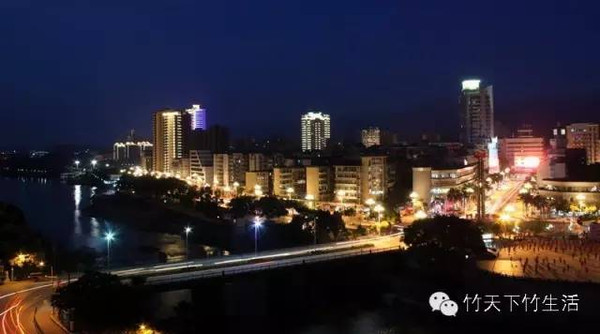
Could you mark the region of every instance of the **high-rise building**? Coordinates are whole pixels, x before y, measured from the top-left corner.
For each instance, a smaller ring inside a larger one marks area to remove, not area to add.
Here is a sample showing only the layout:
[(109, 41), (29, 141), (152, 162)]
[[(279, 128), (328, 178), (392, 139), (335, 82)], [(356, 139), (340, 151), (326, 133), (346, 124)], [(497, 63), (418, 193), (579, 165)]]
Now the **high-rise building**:
[(207, 128), (206, 111), (207, 110), (203, 108), (198, 104), (194, 104), (191, 108), (187, 109), (186, 108), (186, 112), (190, 114), (191, 118), (191, 130), (199, 130), (197, 129), (206, 130)]
[(301, 116), (301, 126), (302, 148), (303, 151), (321, 150), (325, 149), (330, 138), (331, 131), (330, 128), (330, 117), (328, 114), (324, 114), (320, 112), (309, 112)]
[(366, 147), (377, 146), (381, 145), (381, 133), (379, 128), (377, 127), (369, 127), (369, 128), (361, 130), (361, 138), (362, 144)]
[(154, 143), (153, 158), (153, 170), (155, 171), (168, 173), (173, 172), (173, 162), (177, 159), (187, 158), (189, 152), (189, 148), (188, 144), (190, 132), (190, 123), (191, 119), (189, 113), (170, 109), (154, 112), (153, 119), (153, 139)]
[(149, 141), (137, 139), (133, 129), (124, 141), (118, 141), (113, 144), (113, 160), (122, 165), (139, 166), (146, 168), (144, 162), (144, 158), (152, 154), (152, 149), (153, 145)]
[(592, 164), (600, 161), (600, 139), (599, 134), (600, 128), (599, 124), (589, 123), (576, 123), (568, 125), (566, 128), (567, 146), (568, 149), (574, 149), (578, 148), (585, 149), (586, 153), (587, 164)]
[(484, 88), (480, 87), (481, 80), (466, 80), (462, 82), (462, 89), (459, 101), (460, 105), (460, 139), (463, 144), (469, 144), (484, 147), (494, 136), (494, 115), (493, 88), (490, 86)]

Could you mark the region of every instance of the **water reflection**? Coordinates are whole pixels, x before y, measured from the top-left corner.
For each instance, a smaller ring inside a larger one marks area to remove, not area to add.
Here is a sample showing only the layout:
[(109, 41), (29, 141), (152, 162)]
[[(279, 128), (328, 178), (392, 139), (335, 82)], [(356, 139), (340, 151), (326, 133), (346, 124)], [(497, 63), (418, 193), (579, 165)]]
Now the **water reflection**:
[(81, 213), (79, 207), (79, 206), (81, 202), (81, 186), (79, 185), (75, 185), (73, 195), (75, 207), (74, 212), (74, 232), (77, 236), (82, 234), (81, 220), (80, 219)]
[[(110, 228), (118, 234), (117, 239), (111, 246), (111, 261), (115, 266), (154, 262), (158, 260), (158, 252), (164, 253), (169, 261), (175, 260), (182, 257), (185, 252), (184, 239), (179, 235), (172, 235), (139, 231), (124, 225), (116, 224), (100, 218), (89, 217), (85, 215), (83, 210), (90, 204), (90, 200), (94, 193), (99, 194), (100, 190), (78, 185), (71, 186), (52, 179), (21, 178), (17, 179), (0, 178), (0, 202), (7, 202), (15, 205), (22, 209), (28, 223), (45, 238), (59, 246), (74, 249), (82, 247), (89, 247), (95, 249), (97, 253), (104, 254), (106, 250), (106, 244), (103, 238), (104, 232)], [(194, 247), (190, 244), (190, 249), (200, 249), (201, 245)]]
[(91, 226), (90, 235), (91, 237), (96, 238), (100, 237), (100, 233), (99, 222), (95, 217), (90, 217), (90, 222)]
[(81, 185), (75, 185), (74, 188), (74, 194), (73, 194), (75, 206), (76, 209), (79, 209), (79, 206), (81, 202)]

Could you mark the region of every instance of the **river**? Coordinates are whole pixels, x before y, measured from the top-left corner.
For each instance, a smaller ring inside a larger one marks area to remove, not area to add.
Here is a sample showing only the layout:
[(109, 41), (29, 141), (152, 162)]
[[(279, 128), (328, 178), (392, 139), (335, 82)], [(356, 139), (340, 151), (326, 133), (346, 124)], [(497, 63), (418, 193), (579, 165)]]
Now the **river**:
[(27, 223), (46, 239), (58, 245), (71, 249), (86, 247), (94, 249), (100, 254), (104, 254), (106, 250), (106, 242), (103, 237), (107, 230), (113, 230), (116, 234), (116, 240), (111, 243), (111, 263), (116, 266), (124, 266), (145, 263), (157, 262), (158, 258), (157, 253), (159, 251), (169, 255), (171, 259), (177, 259), (184, 255), (185, 249), (185, 244), (182, 236), (138, 231), (127, 226), (116, 224), (110, 221), (82, 215), (81, 210), (89, 204), (95, 190), (87, 186), (73, 185), (68, 185), (55, 179), (35, 178), (10, 178), (0, 177), (0, 202), (5, 202), (16, 205), (24, 212)]

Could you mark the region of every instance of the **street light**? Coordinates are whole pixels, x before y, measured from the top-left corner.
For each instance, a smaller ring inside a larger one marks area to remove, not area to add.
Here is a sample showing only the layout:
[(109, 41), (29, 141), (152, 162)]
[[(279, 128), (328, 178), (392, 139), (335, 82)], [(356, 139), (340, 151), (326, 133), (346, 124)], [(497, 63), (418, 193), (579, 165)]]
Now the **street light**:
[(97, 165), (97, 160), (93, 159), (94, 160), (91, 160), (92, 169), (95, 169), (96, 163)]
[(189, 233), (193, 232), (192, 231), (192, 229), (190, 226), (186, 226), (184, 229), (185, 235), (186, 236), (185, 243), (186, 255), (186, 259), (190, 258), (189, 257), (189, 253), (188, 240)]
[(258, 247), (258, 231), (262, 224), (259, 217), (255, 215), (255, 219), (253, 225), (255, 232), (255, 254), (257, 253)]
[(366, 200), (365, 203), (366, 205), (371, 206), (375, 204), (375, 200), (372, 198), (370, 198)]
[(111, 231), (107, 231), (105, 234), (104, 239), (106, 240), (107, 244), (107, 267), (109, 274), (110, 272), (110, 249), (111, 241), (113, 241), (115, 237), (115, 234)]
[(291, 200), (291, 197), (294, 192), (294, 189), (291, 187), (289, 187), (286, 190), (287, 195), (288, 193), (288, 199)]
[(79, 170), (80, 161), (79, 160), (75, 160), (74, 163), (77, 169)]

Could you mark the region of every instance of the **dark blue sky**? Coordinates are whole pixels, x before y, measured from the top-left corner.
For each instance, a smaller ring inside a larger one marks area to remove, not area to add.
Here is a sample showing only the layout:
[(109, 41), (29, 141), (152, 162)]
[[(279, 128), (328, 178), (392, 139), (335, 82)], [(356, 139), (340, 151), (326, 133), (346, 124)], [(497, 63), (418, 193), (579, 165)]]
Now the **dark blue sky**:
[(512, 0), (494, 1), (402, 0), (338, 1), (288, 0), (266, 1), (191, 1), (175, 0), (153, 1), (46, 1), (4, 0), (0, 2), (0, 146), (69, 143), (108, 145), (132, 127), (149, 136), (152, 112), (163, 107), (185, 107), (195, 101), (207, 106), (210, 124), (217, 122), (231, 126), (234, 135), (255, 135), (259, 137), (277, 134), (299, 137), (299, 114), (309, 108), (317, 108), (332, 114), (333, 137), (350, 137), (362, 126), (378, 125), (408, 136), (429, 130), (451, 133), (457, 121), (457, 97), (463, 77), (478, 76), (495, 87), (496, 118), (512, 126), (520, 119), (548, 127), (556, 121), (600, 121), (600, 26), (598, 1)]

